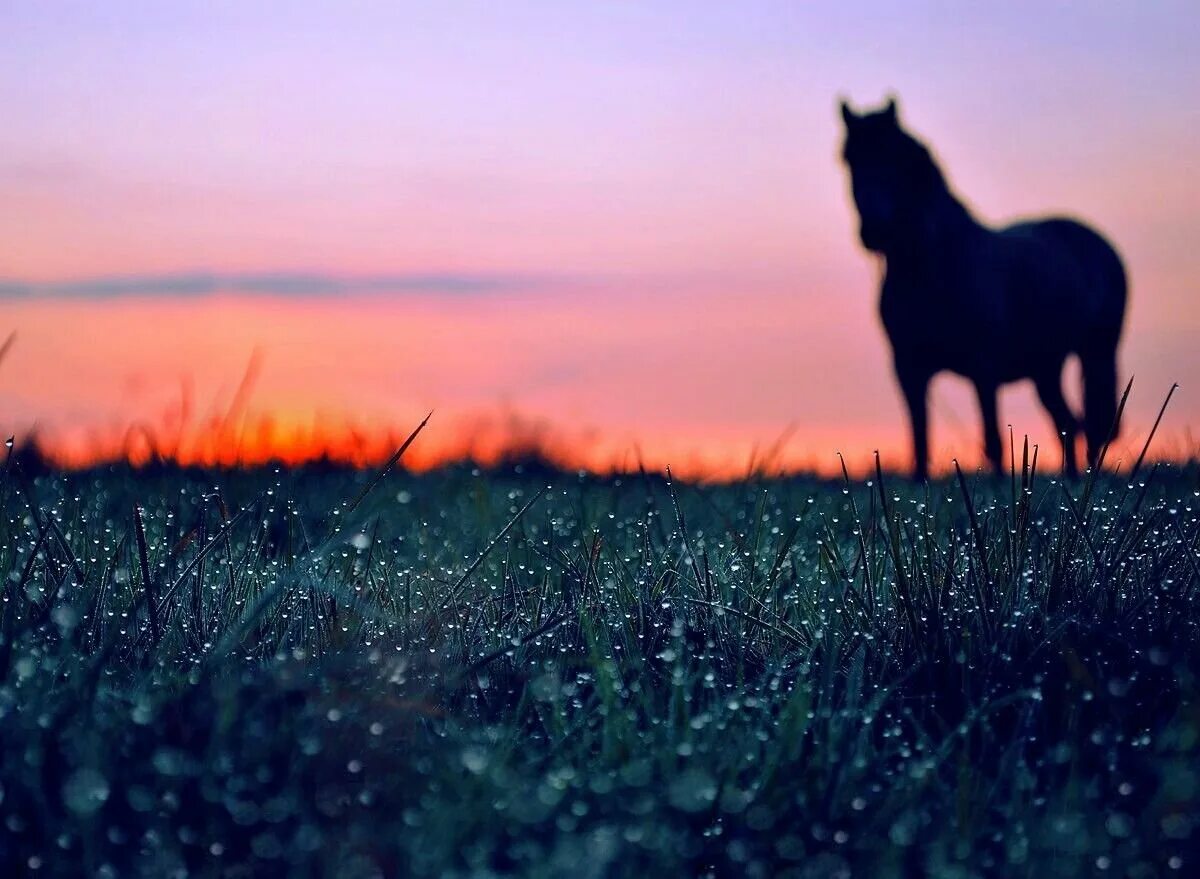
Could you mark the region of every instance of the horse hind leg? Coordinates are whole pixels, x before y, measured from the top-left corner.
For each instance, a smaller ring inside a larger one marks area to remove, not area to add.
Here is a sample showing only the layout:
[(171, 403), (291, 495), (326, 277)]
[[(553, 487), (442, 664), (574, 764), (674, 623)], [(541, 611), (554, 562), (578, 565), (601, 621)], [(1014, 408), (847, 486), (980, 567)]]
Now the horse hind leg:
[(1069, 408), (1062, 391), (1062, 363), (1034, 377), (1035, 385), (1040, 399), (1050, 415), (1061, 442), (1063, 458), (1063, 469), (1068, 476), (1076, 476), (1078, 472), (1075, 445), (1080, 426), (1079, 421)]
[(1089, 465), (1093, 466), (1097, 463), (1101, 449), (1117, 435), (1119, 426), (1116, 422), (1117, 408), (1117, 375), (1115, 347), (1105, 347), (1097, 350), (1085, 351), (1081, 356), (1084, 386), (1084, 415)]
[(1003, 472), (1002, 450), (1003, 446), (998, 423), (997, 401), (998, 385), (992, 380), (975, 380), (975, 387), (982, 418), (985, 455), (994, 473), (999, 474)]

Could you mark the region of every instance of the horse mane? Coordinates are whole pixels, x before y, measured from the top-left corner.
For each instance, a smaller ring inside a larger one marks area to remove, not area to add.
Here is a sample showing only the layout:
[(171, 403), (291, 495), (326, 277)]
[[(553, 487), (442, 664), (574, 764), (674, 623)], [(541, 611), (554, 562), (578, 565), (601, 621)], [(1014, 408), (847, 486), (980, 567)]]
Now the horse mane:
[(901, 161), (901, 166), (912, 182), (921, 188), (922, 194), (929, 199), (928, 203), (935, 208), (947, 211), (948, 216), (959, 215), (968, 219), (971, 215), (967, 206), (951, 189), (945, 175), (929, 147), (905, 129), (897, 126), (898, 142), (897, 154)]
[(953, 235), (978, 223), (969, 207), (951, 188), (931, 149), (907, 131), (897, 126), (901, 166), (909, 180), (917, 203), (921, 205), (921, 213), (927, 233), (940, 237), (946, 234)]

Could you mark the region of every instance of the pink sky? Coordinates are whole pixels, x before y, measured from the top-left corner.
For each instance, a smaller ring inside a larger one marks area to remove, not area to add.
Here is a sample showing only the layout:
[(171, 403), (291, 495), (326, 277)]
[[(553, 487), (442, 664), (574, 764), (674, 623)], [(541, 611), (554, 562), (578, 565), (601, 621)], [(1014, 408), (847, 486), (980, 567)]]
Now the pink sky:
[[(936, 149), (952, 182), (987, 220), (1064, 210), (1094, 221), (1122, 250), (1133, 280), (1121, 372), (1136, 375), (1128, 443), (1147, 427), (1172, 381), (1183, 385), (1167, 418), (1167, 449), (1190, 448), (1187, 430), (1200, 426), (1196, 335), (1200, 327), (1200, 110), (1199, 11), (1192, 3), (1123, 9), (1016, 3), (967, 15), (955, 4), (802, 4), (603, 6), (444, 4), (431, 8), (301, 4), (284, 20), (252, 4), (112, 4), (11, 6), (1, 13), (0, 98), (7, 110), (0, 146), (0, 334), (19, 334), (0, 370), (0, 427), (78, 437), (164, 417), (188, 381), (198, 413), (225, 405), (254, 350), (262, 355), (249, 413), (283, 421), (408, 426), (436, 407), (428, 443), (449, 448), (478, 416), (510, 411), (547, 422), (591, 464), (639, 448), (649, 462), (700, 461), (728, 471), (791, 428), (787, 461), (829, 467), (837, 449), (863, 464), (878, 447), (899, 460), (907, 441), (874, 309), (878, 269), (856, 246), (839, 150), (838, 94), (869, 104), (896, 91), (906, 123)], [(933, 387), (935, 460), (977, 459), (978, 427), (971, 394), (950, 377)], [(1016, 386), (1002, 396), (1002, 421), (1050, 446), (1051, 429), (1028, 387)], [(266, 289), (185, 294), (171, 284), (198, 271)], [(361, 289), (364, 275), (402, 280), (403, 290)], [(317, 279), (304, 293), (276, 289), (279, 277)]]

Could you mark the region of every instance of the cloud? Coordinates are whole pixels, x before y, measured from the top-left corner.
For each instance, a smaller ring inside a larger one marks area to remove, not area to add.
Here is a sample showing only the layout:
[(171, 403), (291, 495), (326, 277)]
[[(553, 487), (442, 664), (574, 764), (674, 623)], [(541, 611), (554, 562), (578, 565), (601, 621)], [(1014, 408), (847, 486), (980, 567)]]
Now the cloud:
[(128, 296), (161, 296), (198, 297), (223, 292), (233, 292), (273, 296), (312, 296), (372, 293), (433, 293), (467, 295), (532, 288), (541, 282), (535, 277), (512, 274), (407, 273), (360, 275), (302, 272), (251, 272), (247, 273), (181, 272), (163, 274), (103, 276), (65, 281), (33, 282), (0, 279), (0, 299), (52, 298), (63, 299), (77, 298), (98, 299)]
[(40, 156), (31, 158), (0, 159), (0, 182), (9, 185), (58, 186), (77, 183), (91, 174), (82, 164), (65, 157), (54, 157)]

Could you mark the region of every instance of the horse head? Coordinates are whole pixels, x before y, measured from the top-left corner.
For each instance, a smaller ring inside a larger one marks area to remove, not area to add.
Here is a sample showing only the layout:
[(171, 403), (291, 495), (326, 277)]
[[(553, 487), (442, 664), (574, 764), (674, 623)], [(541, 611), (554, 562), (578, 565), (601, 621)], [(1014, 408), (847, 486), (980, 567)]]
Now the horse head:
[(899, 249), (911, 245), (928, 225), (926, 215), (938, 202), (937, 195), (947, 193), (945, 182), (928, 149), (901, 127), (895, 99), (891, 97), (881, 110), (858, 114), (844, 100), (840, 103), (846, 134), (842, 155), (850, 173), (852, 196), (860, 218), (860, 238), (866, 249), (886, 255), (893, 254)]

